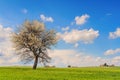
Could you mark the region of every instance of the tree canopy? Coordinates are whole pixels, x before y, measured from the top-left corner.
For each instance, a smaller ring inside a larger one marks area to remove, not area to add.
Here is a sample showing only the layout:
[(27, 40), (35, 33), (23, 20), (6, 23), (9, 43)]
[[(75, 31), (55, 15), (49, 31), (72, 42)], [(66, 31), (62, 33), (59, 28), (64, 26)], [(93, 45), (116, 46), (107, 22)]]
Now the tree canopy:
[(46, 29), (44, 24), (36, 20), (31, 22), (29, 21), (25, 21), (22, 25), (18, 31), (19, 32), (14, 32), (12, 36), (12, 41), (14, 45), (14, 47), (17, 51), (17, 55), (19, 55), (21, 60), (25, 62), (26, 63), (34, 60), (33, 70), (34, 69), (36, 69), (38, 62), (43, 63), (44, 65), (49, 62), (51, 58), (48, 56), (47, 49), (50, 49), (53, 44), (54, 46), (57, 42), (58, 41), (56, 37), (56, 32), (53, 30), (48, 30)]

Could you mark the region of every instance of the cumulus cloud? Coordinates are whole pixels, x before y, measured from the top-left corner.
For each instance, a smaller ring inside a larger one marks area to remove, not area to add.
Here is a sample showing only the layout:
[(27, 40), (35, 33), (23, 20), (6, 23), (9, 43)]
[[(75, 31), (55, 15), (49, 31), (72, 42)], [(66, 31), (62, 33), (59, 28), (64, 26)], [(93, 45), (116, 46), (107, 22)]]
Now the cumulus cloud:
[(118, 48), (114, 50), (112, 49), (110, 49), (104, 52), (106, 53), (103, 54), (107, 55), (111, 55), (115, 54), (120, 53), (120, 48)]
[(45, 22), (53, 22), (54, 21), (52, 17), (46, 17), (45, 15), (41, 14), (40, 17), (41, 20)]
[(18, 62), (18, 58), (16, 56), (15, 58), (14, 52), (14, 48), (12, 48), (12, 44), (10, 40), (10, 38), (12, 30), (10, 27), (4, 28), (1, 24), (0, 26), (0, 46), (1, 44), (0, 49), (0, 56), (1, 54), (0, 59), (0, 65), (5, 65), (12, 64), (10, 65), (17, 63)]
[(110, 39), (114, 39), (120, 37), (120, 28), (117, 28), (115, 32), (111, 32), (109, 33), (109, 37)]
[(23, 10), (22, 8), (22, 13), (25, 14), (29, 13), (28, 12), (28, 11), (25, 7)]
[(80, 45), (78, 43), (75, 43), (74, 47), (76, 48)]
[(110, 63), (111, 63), (112, 60), (106, 59), (99, 57), (95, 57), (87, 55), (83, 54), (85, 53), (78, 52), (74, 50), (68, 50), (70, 49), (66, 50), (50, 50), (48, 51), (50, 56), (52, 57), (52, 60), (51, 65), (60, 66), (60, 67), (63, 66), (64, 66), (64, 67), (68, 65), (77, 66), (99, 66), (100, 64), (104, 64), (105, 62)]
[[(12, 30), (12, 29), (8, 27), (9, 28), (3, 28), (2, 24), (1, 26), (0, 24), (0, 39), (3, 39), (9, 37)], [(6, 34), (7, 33), (9, 34)]]
[(64, 67), (68, 66), (68, 65), (81, 67), (88, 66), (98, 66), (102, 64), (106, 63), (110, 65), (113, 64), (117, 66), (119, 66), (120, 64), (120, 56), (118, 56), (111, 58), (108, 59), (108, 58), (97, 57), (89, 55), (85, 55), (85, 53), (79, 52), (78, 52), (74, 50), (66, 49), (68, 50), (48, 50), (48, 52), (50, 56), (51, 58), (52, 56), (52, 60), (50, 64), (51, 65), (53, 65), (61, 67), (63, 66)]
[(117, 66), (120, 66), (120, 56), (116, 56), (111, 59), (111, 63)]
[(95, 31), (95, 30), (91, 28), (91, 29), (77, 30), (78, 29), (71, 30), (73, 31), (62, 33), (64, 34), (58, 33), (57, 35), (63, 40), (67, 43), (75, 43), (79, 42), (79, 41), (87, 44), (88, 43), (92, 43), (94, 40), (95, 39), (99, 36), (99, 31)]
[(120, 56), (115, 56), (117, 57), (114, 57), (112, 61), (115, 62), (115, 63), (120, 61)]
[(64, 31), (68, 31), (69, 30), (69, 26), (66, 27), (61, 29)]
[(85, 23), (90, 16), (87, 14), (85, 14), (81, 16), (76, 16), (75, 19), (77, 25), (81, 25)]

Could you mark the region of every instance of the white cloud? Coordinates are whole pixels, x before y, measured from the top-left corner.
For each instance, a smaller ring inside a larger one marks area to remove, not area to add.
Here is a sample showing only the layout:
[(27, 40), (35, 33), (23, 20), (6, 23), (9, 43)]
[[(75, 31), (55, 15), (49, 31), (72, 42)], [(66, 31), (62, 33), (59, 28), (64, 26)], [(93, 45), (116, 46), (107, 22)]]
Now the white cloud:
[(66, 27), (61, 29), (64, 31), (68, 31), (69, 30), (69, 26)]
[(23, 10), (22, 8), (22, 13), (25, 14), (29, 13), (28, 12), (28, 10), (24, 8)]
[(69, 50), (49, 50), (48, 52), (49, 54), (52, 58), (52, 62), (50, 63), (51, 65), (60, 66), (64, 66), (64, 67), (68, 65), (77, 66), (99, 66), (100, 64), (104, 64), (105, 62), (110, 63), (111, 63), (111, 60), (102, 58), (100, 57), (95, 57), (87, 55), (83, 55), (84, 53), (74, 51), (76, 50), (71, 50), (67, 49)]
[(111, 63), (117, 65), (115, 66), (120, 66), (120, 56), (115, 56), (117, 57), (113, 57), (111, 61)]
[(115, 56), (117, 57), (114, 57), (112, 61), (115, 62), (115, 63), (120, 61), (120, 56)]
[(120, 53), (120, 48), (118, 48), (114, 50), (112, 49), (105, 51), (105, 53), (103, 54), (107, 55), (111, 55), (115, 54)]
[(111, 32), (109, 33), (109, 37), (110, 39), (114, 39), (120, 37), (120, 28), (117, 28), (115, 32)]
[[(12, 65), (16, 63), (17, 61), (18, 63), (18, 60), (16, 56), (15, 58), (14, 52), (14, 48), (12, 48), (12, 44), (10, 40), (10, 38), (12, 30), (10, 27), (6, 28), (4, 28), (1, 24), (0, 26), (0, 46), (1, 44), (0, 49), (0, 56), (1, 54), (0, 59), (0, 65), (6, 65), (11, 64)], [(16, 62), (15, 60), (16, 58)]]
[(52, 17), (46, 17), (45, 15), (41, 14), (40, 17), (41, 20), (45, 22), (53, 22), (54, 21)]
[(66, 32), (62, 34), (60, 33), (58, 33), (58, 36), (67, 43), (74, 43), (79, 42), (79, 41), (87, 44), (88, 43), (92, 43), (94, 40), (95, 39), (99, 36), (99, 31), (96, 31), (91, 28), (92, 29), (87, 30), (89, 29), (79, 30), (76, 29), (69, 32)]
[(76, 48), (80, 45), (78, 43), (75, 43), (74, 47)]
[(81, 16), (76, 16), (75, 19), (77, 25), (81, 25), (85, 23), (90, 16), (87, 14), (85, 14)]
[[(3, 28), (2, 24), (1, 26), (0, 24), (0, 39), (4, 39), (10, 36), (10, 31), (11, 33), (12, 29), (8, 27), (9, 28)], [(7, 33), (7, 34), (6, 35), (6, 33)]]

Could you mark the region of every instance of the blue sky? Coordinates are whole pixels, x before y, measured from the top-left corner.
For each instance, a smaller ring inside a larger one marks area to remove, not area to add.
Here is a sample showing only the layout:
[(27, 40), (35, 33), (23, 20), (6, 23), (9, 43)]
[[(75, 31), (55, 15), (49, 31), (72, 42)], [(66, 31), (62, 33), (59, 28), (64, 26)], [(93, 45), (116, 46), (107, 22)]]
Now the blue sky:
[[(5, 63), (4, 59), (12, 59), (11, 62), (12, 63), (18, 64), (17, 60), (13, 58), (13, 55), (11, 55), (14, 52), (6, 48), (8, 48), (8, 46), (4, 43), (9, 43), (10, 45), (10, 42), (8, 38), (9, 36), (9, 32), (14, 31), (18, 25), (20, 25), (26, 20), (38, 20), (44, 22), (46, 27), (49, 29), (54, 29), (58, 32), (57, 33), (60, 38), (60, 40), (50, 53), (51, 57), (55, 60), (52, 61), (51, 65), (65, 66), (69, 64), (79, 66), (92, 66), (101, 64), (107, 61), (110, 65), (111, 64), (119, 65), (120, 61), (120, 54), (119, 56), (120, 50), (120, 44), (119, 46), (120, 38), (120, 25), (119, 21), (120, 17), (120, 9), (119, 11), (120, 5), (119, 6), (120, 1), (118, 0), (91, 0), (93, 1), (87, 0), (24, 0), (26, 1), (20, 0), (0, 0), (0, 24), (1, 28), (0, 37), (0, 43), (1, 45), (0, 50), (1, 55), (4, 55), (1, 60), (0, 59), (1, 64), (9, 65), (11, 63)], [(91, 62), (87, 61), (89, 62), (84, 63), (82, 63), (89, 59), (91, 60)], [(3, 54), (10, 54), (11, 56), (10, 58), (9, 56)], [(8, 52), (7, 53), (2, 50), (8, 50)], [(77, 60), (79, 64), (74, 64)], [(5, 41), (1, 40), (5, 37)], [(73, 59), (73, 61), (72, 61), (68, 59)], [(1, 36), (5, 34), (6, 36)], [(78, 56), (76, 58), (76, 55), (80, 55)], [(59, 61), (62, 60), (62, 62)], [(57, 54), (62, 54), (60, 55)], [(90, 63), (95, 63), (93, 64)]]

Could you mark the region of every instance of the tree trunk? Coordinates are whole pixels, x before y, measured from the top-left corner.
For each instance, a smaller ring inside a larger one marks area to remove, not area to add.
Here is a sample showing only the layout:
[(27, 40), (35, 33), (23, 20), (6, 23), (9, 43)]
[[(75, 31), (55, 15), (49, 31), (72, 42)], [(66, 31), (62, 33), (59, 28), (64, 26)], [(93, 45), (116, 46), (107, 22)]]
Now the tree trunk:
[(36, 56), (34, 62), (33, 69), (36, 69), (37, 68), (38, 60), (38, 56)]

